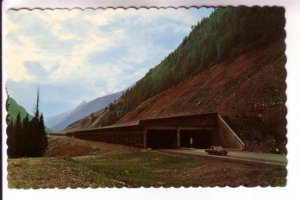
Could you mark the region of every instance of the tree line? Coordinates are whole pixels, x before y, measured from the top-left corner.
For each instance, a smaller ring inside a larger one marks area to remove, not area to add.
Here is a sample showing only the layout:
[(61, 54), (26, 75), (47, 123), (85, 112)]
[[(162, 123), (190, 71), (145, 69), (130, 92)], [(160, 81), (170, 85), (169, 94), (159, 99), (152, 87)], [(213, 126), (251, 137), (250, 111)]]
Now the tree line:
[(190, 77), (219, 63), (224, 62), (251, 49), (264, 45), (285, 35), (284, 27), (285, 25), (284, 8), (280, 7), (242, 7), (233, 7), (217, 8), (209, 17), (204, 18), (191, 28), (190, 34), (184, 38), (182, 42), (178, 48), (167, 56), (163, 61), (154, 68), (150, 69), (143, 79), (137, 82), (134, 87), (127, 90), (118, 101), (115, 102), (108, 107), (109, 111), (102, 117), (101, 122), (102, 126), (113, 124), (128, 112), (134, 109), (143, 101), (169, 88)]
[[(43, 114), (40, 114), (39, 109), (39, 91), (37, 97), (37, 103), (35, 108), (35, 112), (34, 116), (30, 119), (29, 114), (23, 120), (19, 112), (15, 120), (10, 119), (9, 112), (6, 117), (7, 127), (7, 147), (8, 145), (7, 153), (9, 158), (30, 157), (38, 157), (43, 156), (48, 144), (45, 128)], [(7, 101), (6, 106), (6, 110), (8, 111), (10, 105)]]

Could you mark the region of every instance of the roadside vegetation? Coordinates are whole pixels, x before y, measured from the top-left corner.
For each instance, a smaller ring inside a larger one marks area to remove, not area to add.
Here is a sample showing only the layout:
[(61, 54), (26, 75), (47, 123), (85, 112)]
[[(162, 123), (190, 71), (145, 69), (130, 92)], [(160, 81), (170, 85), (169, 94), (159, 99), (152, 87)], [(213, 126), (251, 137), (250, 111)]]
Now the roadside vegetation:
[(187, 187), (196, 186), (230, 186), (235, 187), (243, 185), (246, 186), (285, 186), (286, 182), (286, 169), (279, 167), (265, 167), (227, 162), (217, 160), (168, 154), (153, 151), (145, 152), (139, 152), (131, 153), (118, 153), (94, 156), (66, 157), (59, 157), (51, 158), (47, 157), (41, 158), (32, 158), (10, 159), (8, 162), (8, 179), (10, 188), (52, 188), (56, 187), (60, 188), (73, 187), (71, 188), (84, 187), (142, 187), (140, 186), (149, 187), (178, 187), (183, 186)]
[[(74, 188), (81, 187), (85, 188), (90, 187), (152, 187), (209, 186), (230, 186), (234, 187), (242, 185), (247, 186), (285, 186), (287, 170), (283, 167), (253, 165), (222, 161), (213, 159), (170, 154), (157, 151), (147, 151), (137, 148), (99, 142), (93, 142), (63, 137), (61, 136), (56, 136), (49, 139), (49, 145), (45, 155), (48, 157), (32, 158), (17, 158), (8, 160), (8, 182), (10, 188), (63, 188), (70, 187)], [(58, 148), (57, 152), (53, 147)]]

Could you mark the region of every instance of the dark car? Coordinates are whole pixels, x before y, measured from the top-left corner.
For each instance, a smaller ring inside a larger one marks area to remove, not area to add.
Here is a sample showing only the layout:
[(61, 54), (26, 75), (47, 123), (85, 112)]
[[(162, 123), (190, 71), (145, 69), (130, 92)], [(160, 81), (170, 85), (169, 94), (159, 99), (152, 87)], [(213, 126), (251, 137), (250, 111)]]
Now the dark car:
[(211, 146), (210, 148), (205, 150), (205, 152), (207, 152), (209, 154), (218, 155), (222, 155), (226, 156), (228, 154), (228, 150), (220, 146)]

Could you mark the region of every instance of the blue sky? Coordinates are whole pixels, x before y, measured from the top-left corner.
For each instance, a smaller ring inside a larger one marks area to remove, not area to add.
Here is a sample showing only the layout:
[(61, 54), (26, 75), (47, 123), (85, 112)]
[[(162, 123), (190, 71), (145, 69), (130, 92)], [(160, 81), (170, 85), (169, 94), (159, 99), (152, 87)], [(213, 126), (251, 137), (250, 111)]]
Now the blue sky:
[(41, 96), (41, 110), (46, 117), (61, 113), (75, 107), (84, 100), (89, 101), (98, 97), (126, 89), (144, 76), (150, 68), (154, 67), (179, 45), (184, 37), (189, 34), (192, 25), (194, 25), (204, 17), (209, 15), (213, 10), (205, 8), (198, 9), (194, 8), (188, 9), (130, 9), (126, 10), (120, 9), (114, 10), (110, 9), (104, 10), (58, 10), (10, 11), (6, 12), (7, 19), (5, 26), (7, 33), (5, 39), (6, 48), (5, 53), (6, 62), (5, 67), (7, 78), (8, 93), (20, 104), (25, 107), (31, 113), (36, 97), (36, 88), (40, 86)]

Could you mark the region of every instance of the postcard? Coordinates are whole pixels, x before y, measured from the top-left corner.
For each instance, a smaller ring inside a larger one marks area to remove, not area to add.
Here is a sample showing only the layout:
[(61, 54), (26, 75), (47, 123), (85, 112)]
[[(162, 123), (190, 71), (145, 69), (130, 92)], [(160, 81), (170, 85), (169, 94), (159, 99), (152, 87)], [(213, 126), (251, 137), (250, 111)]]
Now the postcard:
[(245, 190), (270, 188), (276, 192), (289, 187), (289, 141), (287, 91), (288, 59), (288, 47), (287, 9), (285, 5), (239, 5), (235, 6), (199, 4), (161, 3), (112, 4), (105, 2), (97, 6), (89, 2), (50, 6), (41, 4), (31, 5), (22, 4), (6, 6), (3, 13), (3, 98), (4, 111), (3, 115), (4, 167), (7, 171), (3, 174), (4, 186), (8, 192), (42, 191), (60, 191), (81, 190), (99, 192), (112, 191), (152, 191), (170, 188), (183, 192), (180, 198), (193, 188), (200, 190), (224, 187), (234, 189), (238, 193)]

